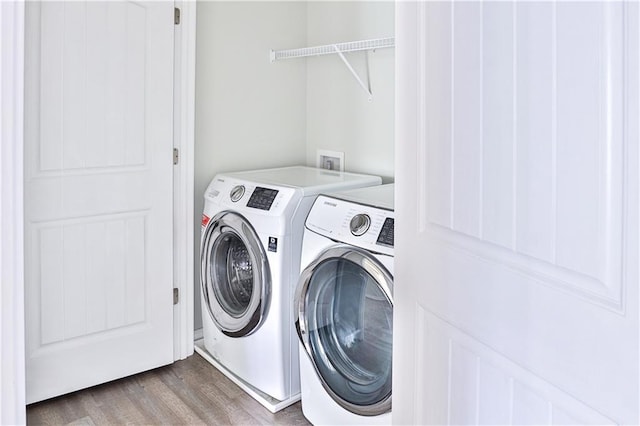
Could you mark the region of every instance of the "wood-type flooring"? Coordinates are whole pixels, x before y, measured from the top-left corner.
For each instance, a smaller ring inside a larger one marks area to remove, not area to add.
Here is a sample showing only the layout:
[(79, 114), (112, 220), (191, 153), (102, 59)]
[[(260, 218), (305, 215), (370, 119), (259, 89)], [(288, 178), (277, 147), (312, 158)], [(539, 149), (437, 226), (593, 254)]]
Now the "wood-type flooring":
[(195, 353), (188, 358), (167, 366), (27, 406), (27, 425), (240, 425), (310, 425), (302, 413), (300, 402), (273, 414), (253, 399), (199, 355)]

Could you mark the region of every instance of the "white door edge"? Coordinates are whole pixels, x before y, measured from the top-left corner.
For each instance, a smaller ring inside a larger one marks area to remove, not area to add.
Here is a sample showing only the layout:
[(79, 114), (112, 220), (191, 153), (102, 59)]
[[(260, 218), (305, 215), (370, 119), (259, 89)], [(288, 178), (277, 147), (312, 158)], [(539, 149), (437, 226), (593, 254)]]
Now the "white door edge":
[(24, 305), (23, 300), (24, 296), (23, 217), (23, 130), (24, 38), (24, 2), (7, 2), (0, 6), (0, 39), (8, 41), (0, 52), (0, 97), (3, 101), (0, 105), (0, 132), (3, 142), (0, 148), (0, 159), (2, 174), (0, 213), (0, 232), (2, 236), (0, 248), (0, 270), (3, 284), (0, 290), (0, 374), (0, 424), (26, 424), (25, 394)]
[(194, 272), (193, 268), (194, 254), (194, 212), (194, 146), (195, 98), (196, 2), (179, 0), (175, 2), (175, 7), (180, 8), (180, 24), (175, 26), (174, 81), (174, 146), (179, 152), (179, 160), (174, 170), (174, 286), (179, 292), (179, 302), (174, 309), (174, 360), (184, 359), (194, 353)]

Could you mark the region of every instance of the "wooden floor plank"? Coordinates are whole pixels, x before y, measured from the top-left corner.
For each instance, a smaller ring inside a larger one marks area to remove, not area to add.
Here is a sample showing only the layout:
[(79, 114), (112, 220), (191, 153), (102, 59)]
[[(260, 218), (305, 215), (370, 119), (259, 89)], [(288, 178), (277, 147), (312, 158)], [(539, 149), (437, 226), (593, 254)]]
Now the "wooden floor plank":
[(89, 418), (93, 424), (108, 424), (108, 418), (98, 406), (93, 396), (90, 392), (79, 392), (81, 397), (80, 402), (87, 413)]
[[(219, 424), (234, 424), (233, 413), (229, 412), (229, 407), (235, 405), (236, 403), (222, 392), (213, 383), (215, 382), (207, 382), (198, 384), (199, 391), (202, 395), (204, 407), (202, 416), (212, 423)], [(197, 385), (192, 381), (188, 381), (186, 385), (192, 387)]]
[(128, 386), (128, 393), (136, 405), (141, 407), (140, 409), (152, 424), (165, 423), (176, 424), (185, 423), (185, 416), (175, 412), (170, 403), (159, 395), (163, 392), (172, 392), (167, 387), (154, 381), (154, 377), (160, 372), (155, 370), (154, 371), (145, 373), (135, 376), (135, 381)]
[[(119, 381), (107, 383), (107, 384), (89, 389), (102, 413), (107, 419), (108, 424), (142, 424), (149, 420), (129, 396), (126, 391), (126, 387), (129, 381), (134, 380), (130, 377)], [(59, 399), (65, 400), (64, 396)], [(74, 393), (76, 394), (84, 391)]]
[(32, 425), (113, 425), (121, 424), (144, 425), (168, 424), (177, 425), (297, 425), (306, 426), (310, 424), (303, 416), (299, 402), (274, 414), (262, 406), (200, 356), (195, 355), (171, 365), (31, 405), (27, 406), (27, 424)]

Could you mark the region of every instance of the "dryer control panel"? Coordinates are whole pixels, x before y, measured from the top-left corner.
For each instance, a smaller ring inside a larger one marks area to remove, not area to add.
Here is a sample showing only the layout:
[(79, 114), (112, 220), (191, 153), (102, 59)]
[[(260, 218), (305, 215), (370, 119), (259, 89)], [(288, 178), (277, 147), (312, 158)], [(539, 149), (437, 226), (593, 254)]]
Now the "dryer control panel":
[(315, 201), (307, 218), (305, 225), (307, 229), (338, 242), (353, 245), (371, 251), (385, 254), (393, 255), (394, 241), (394, 211), (383, 208), (323, 195), (319, 195)]

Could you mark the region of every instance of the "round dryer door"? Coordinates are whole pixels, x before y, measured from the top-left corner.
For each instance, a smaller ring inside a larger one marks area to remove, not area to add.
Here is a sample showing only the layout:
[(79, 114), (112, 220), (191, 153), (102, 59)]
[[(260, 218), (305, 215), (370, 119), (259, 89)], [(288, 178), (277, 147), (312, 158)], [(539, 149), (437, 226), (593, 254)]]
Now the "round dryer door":
[(386, 268), (376, 259), (368, 253), (352, 247), (341, 246), (327, 249), (301, 274), (297, 296), (298, 321), (297, 326), (300, 338), (324, 388), (337, 403), (346, 409), (359, 415), (372, 416), (383, 414), (391, 409), (392, 359), (392, 321), (393, 311), (392, 292), (393, 278)]
[(271, 277), (267, 257), (257, 234), (249, 222), (242, 216), (234, 212), (226, 211), (218, 214), (211, 219), (202, 236), (201, 257), (201, 281), (204, 300), (213, 321), (222, 332), (231, 337), (240, 337), (249, 335), (258, 329), (267, 315), (271, 285)]

